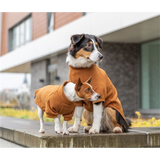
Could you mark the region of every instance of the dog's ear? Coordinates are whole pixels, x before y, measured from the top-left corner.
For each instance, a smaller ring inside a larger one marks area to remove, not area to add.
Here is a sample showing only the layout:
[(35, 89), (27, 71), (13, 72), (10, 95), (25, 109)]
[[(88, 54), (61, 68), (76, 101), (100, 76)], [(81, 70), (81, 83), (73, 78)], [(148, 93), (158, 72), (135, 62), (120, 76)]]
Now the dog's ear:
[(100, 48), (102, 49), (103, 43), (102, 39), (98, 37), (95, 37), (96, 40)]
[(70, 39), (71, 39), (72, 44), (75, 45), (79, 42), (80, 42), (80, 41), (84, 36), (84, 34), (78, 35), (80, 34), (75, 34), (77, 35), (72, 35)]
[(81, 79), (79, 78), (75, 86), (75, 90), (78, 91), (80, 91), (82, 84)]
[(92, 80), (92, 76), (90, 76), (88, 80), (87, 79), (86, 83), (90, 84)]

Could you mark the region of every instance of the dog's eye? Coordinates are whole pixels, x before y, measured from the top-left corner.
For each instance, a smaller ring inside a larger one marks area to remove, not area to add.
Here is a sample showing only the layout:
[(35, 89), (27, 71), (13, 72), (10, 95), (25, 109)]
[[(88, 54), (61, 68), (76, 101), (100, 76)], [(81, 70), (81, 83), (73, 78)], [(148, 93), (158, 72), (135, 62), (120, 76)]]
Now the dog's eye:
[(86, 91), (89, 92), (92, 90), (89, 88), (87, 88)]
[(93, 45), (89, 43), (88, 42), (84, 48), (84, 50), (88, 51), (92, 51), (93, 49)]
[(90, 44), (91, 43), (87, 44), (87, 48), (91, 48), (93, 46)]

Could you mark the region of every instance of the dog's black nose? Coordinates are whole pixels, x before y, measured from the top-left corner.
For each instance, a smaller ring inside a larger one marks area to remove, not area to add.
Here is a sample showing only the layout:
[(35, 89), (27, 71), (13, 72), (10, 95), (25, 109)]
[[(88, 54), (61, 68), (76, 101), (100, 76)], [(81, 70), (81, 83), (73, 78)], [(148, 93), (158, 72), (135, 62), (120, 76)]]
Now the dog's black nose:
[(98, 56), (100, 60), (103, 59), (103, 55), (101, 54), (98, 55)]
[(98, 99), (102, 96), (98, 95), (97, 95)]

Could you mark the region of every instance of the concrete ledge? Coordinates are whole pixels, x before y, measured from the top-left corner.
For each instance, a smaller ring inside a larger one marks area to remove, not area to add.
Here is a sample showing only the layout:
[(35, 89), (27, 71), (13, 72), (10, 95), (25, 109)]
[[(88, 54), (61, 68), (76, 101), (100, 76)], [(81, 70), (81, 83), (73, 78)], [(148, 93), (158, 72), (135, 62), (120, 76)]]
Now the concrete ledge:
[(33, 134), (31, 134), (24, 132), (18, 131), (14, 129), (10, 130), (12, 129), (8, 128), (0, 127), (0, 138), (1, 138), (11, 141), (13, 143), (18, 144), (25, 147), (35, 148), (39, 148), (41, 144), (41, 141), (40, 136), (37, 136)]
[(40, 148), (38, 147), (45, 148), (109, 148), (128, 148), (151, 147), (160, 147), (160, 127), (154, 128), (156, 127), (150, 128), (133, 128), (129, 129), (129, 132), (125, 133), (116, 134), (112, 133), (103, 133), (94, 135), (90, 135), (82, 132), (82, 126), (81, 128), (79, 132), (80, 133), (74, 133), (67, 136), (59, 135), (55, 133), (53, 128), (54, 124), (50, 122), (45, 122), (45, 134), (40, 134), (38, 133), (39, 127), (39, 121), (27, 120), (15, 118), (7, 117), (0, 117), (0, 137), (4, 139), (8, 140), (12, 142), (26, 147), (35, 148)]

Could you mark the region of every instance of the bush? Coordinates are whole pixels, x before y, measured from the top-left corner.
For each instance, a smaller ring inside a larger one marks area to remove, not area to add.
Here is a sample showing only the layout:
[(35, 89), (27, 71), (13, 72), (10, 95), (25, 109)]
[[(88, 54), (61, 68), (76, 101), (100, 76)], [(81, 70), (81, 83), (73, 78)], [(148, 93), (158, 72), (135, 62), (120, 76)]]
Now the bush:
[(145, 120), (141, 118), (141, 113), (137, 111), (134, 113), (138, 116), (136, 120), (135, 120), (130, 124), (132, 124), (131, 127), (160, 127), (160, 119), (156, 119), (155, 117), (150, 118), (152, 119)]
[[(12, 117), (24, 119), (39, 120), (37, 109), (27, 110), (23, 109), (25, 110), (19, 110), (7, 108), (0, 108), (0, 116), (3, 116)], [(137, 119), (133, 119), (131, 125), (131, 127), (160, 127), (160, 119), (155, 119), (153, 116), (151, 119), (145, 120), (141, 118), (141, 113), (137, 111), (134, 113), (138, 116)], [(48, 118), (47, 119), (46, 114), (44, 114), (44, 121), (51, 122), (55, 121), (52, 119), (54, 118)], [(84, 118), (82, 118), (81, 125), (83, 126), (87, 126), (87, 124)], [(67, 123), (71, 125), (74, 123), (74, 119), (72, 119), (72, 120)], [(63, 121), (62, 115), (61, 117), (61, 121)]]

